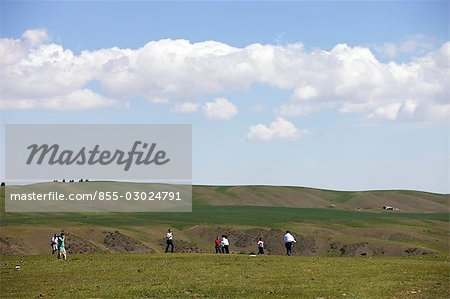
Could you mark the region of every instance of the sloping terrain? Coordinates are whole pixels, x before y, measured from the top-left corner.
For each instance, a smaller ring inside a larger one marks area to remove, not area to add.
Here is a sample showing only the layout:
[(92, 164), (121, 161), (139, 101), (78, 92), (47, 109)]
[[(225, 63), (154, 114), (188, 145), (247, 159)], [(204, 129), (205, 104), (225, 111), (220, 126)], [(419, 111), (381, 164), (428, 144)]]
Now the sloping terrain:
[[(231, 251), (235, 253), (256, 253), (256, 241), (260, 236), (266, 241), (266, 254), (284, 254), (283, 235), (285, 230), (291, 230), (299, 242), (294, 248), (294, 254), (329, 256), (394, 256), (448, 254), (448, 236), (449, 230), (448, 195), (443, 195), (412, 191), (388, 191), (344, 192), (292, 187), (246, 186), (231, 187), (193, 186), (193, 213), (2, 213), (0, 220), (0, 255), (25, 254), (46, 254), (50, 252), (50, 236), (62, 230), (66, 232), (68, 253), (141, 253), (162, 252), (165, 246), (164, 238), (167, 227), (175, 230), (175, 247), (177, 252), (213, 252), (213, 238), (227, 233), (231, 243)], [(400, 208), (400, 212), (384, 211), (379, 205), (391, 205)], [(0, 198), (4, 204), (4, 187), (0, 191)], [(97, 186), (92, 182), (91, 189)]]
[[(262, 206), (308, 208), (332, 208), (344, 210), (382, 211), (383, 206), (391, 206), (399, 209), (399, 212), (412, 212), (416, 213), (431, 212), (449, 212), (450, 195), (406, 190), (368, 191), (336, 191), (301, 187), (279, 186), (204, 186), (198, 185), (192, 187), (193, 202), (197, 204), (203, 204), (221, 206)], [(47, 190), (57, 191), (62, 188), (68, 192), (77, 192), (77, 187), (82, 186), (84, 191), (93, 192), (107, 187), (122, 194), (132, 190), (151, 190), (152, 184), (147, 183), (113, 182), (56, 183), (39, 183), (26, 186), (32, 191)], [(0, 187), (0, 200), (4, 201), (4, 187)]]
[(196, 200), (213, 205), (239, 205), (262, 206), (314, 208), (359, 209), (373, 211), (380, 211), (384, 205), (400, 208), (400, 212), (449, 212), (449, 195), (445, 194), (438, 194), (416, 191), (397, 190), (387, 191), (357, 191), (353, 192), (343, 191), (335, 191), (298, 187), (274, 186), (193, 186), (193, 195)]

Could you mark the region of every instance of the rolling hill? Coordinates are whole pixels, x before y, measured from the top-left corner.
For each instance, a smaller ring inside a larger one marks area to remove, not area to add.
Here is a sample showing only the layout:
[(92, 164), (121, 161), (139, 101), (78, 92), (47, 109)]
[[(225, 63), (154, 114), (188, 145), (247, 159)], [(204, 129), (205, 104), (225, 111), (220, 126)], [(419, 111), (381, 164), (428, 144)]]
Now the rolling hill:
[[(449, 230), (448, 195), (413, 191), (380, 191), (346, 192), (297, 187), (269, 186), (193, 186), (193, 212), (161, 213), (1, 213), (0, 254), (43, 254), (49, 251), (48, 240), (53, 233), (63, 230), (68, 234), (68, 244), (70, 253), (117, 252), (162, 252), (164, 245), (164, 234), (168, 227), (174, 228), (177, 252), (212, 252), (212, 239), (219, 234), (229, 234), (232, 251), (246, 253), (255, 251), (255, 244), (258, 237), (266, 239), (268, 254), (283, 254), (282, 236), (285, 229), (293, 231), (299, 241), (295, 254), (310, 255), (353, 256), (448, 254), (448, 236)], [(382, 209), (383, 204), (398, 207), (400, 212), (386, 211)], [(118, 188), (130, 188), (129, 184), (115, 183)], [(2, 206), (4, 203), (4, 187), (0, 191)], [(98, 187), (95, 182), (89, 182), (89, 189)]]
[[(422, 213), (427, 212), (438, 212), (449, 213), (450, 194), (441, 194), (417, 191), (401, 190), (355, 191), (338, 191), (300, 187), (282, 186), (260, 186), (256, 185), (244, 186), (210, 186), (194, 185), (192, 189), (193, 202), (198, 205), (203, 204), (215, 206), (253, 206), (303, 208), (333, 208), (343, 210), (350, 210), (381, 211), (384, 205), (396, 207), (402, 212)], [(155, 185), (146, 183), (114, 182), (61, 183), (50, 182), (27, 185), (28, 189), (35, 191), (46, 190), (76, 192), (78, 186), (82, 186), (83, 191), (92, 191), (105, 189), (105, 186), (122, 194), (131, 190), (147, 190)], [(0, 200), (4, 202), (4, 186), (0, 191)]]
[(336, 191), (299, 187), (277, 186), (193, 186), (193, 196), (195, 200), (211, 205), (267, 206), (282, 207), (311, 208), (328, 208), (332, 207), (338, 209), (350, 210), (359, 209), (370, 211), (380, 211), (384, 205), (393, 206), (399, 208), (401, 212), (449, 212), (449, 195), (423, 192), (419, 191), (396, 190), (384, 191)]

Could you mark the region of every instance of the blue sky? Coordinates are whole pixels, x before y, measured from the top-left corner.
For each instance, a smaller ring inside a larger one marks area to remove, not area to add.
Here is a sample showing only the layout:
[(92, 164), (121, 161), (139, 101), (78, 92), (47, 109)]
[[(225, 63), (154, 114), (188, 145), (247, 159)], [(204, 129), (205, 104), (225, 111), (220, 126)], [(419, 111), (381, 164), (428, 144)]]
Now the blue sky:
[(351, 45), (378, 44), (388, 41), (399, 41), (410, 35), (422, 34), (442, 40), (448, 39), (448, 1), (341, 1), (317, 1), (259, 2), (255, 1), (233, 2), (195, 2), (117, 1), (78, 2), (2, 1), (2, 35), (19, 37), (26, 29), (44, 27), (66, 47), (74, 50), (103, 48), (112, 46), (138, 48), (150, 40), (186, 38), (192, 41), (217, 40), (235, 46), (245, 46), (251, 43), (302, 42), (309, 47), (331, 48), (338, 43), (345, 42)]
[[(449, 98), (442, 74), (448, 75), (448, 68), (438, 61), (448, 58), (444, 46), (449, 40), (449, 5), (447, 1), (258, 2), (110, 2), (106, 1), (90, 2), (14, 2), (2, 1), (0, 22), (1, 39), (21, 41), (13, 46), (26, 54), (7, 65), (9, 71), (19, 67), (27, 77), (31, 72), (23, 62), (35, 54), (41, 73), (51, 74), (40, 81), (4, 80), (2, 100), (6, 101), (0, 113), (3, 123), (191, 123), (193, 127), (193, 183), (198, 184), (252, 184), (293, 185), (345, 190), (389, 189), (410, 189), (449, 193)], [(72, 77), (87, 76), (81, 83), (71, 78), (61, 83), (61, 89), (57, 90), (60, 67), (47, 69), (51, 44), (73, 53), (63, 60)], [(70, 70), (73, 64), (87, 65), (82, 51), (109, 62), (101, 65), (102, 71), (85, 74), (83, 69)], [(151, 56), (169, 50), (195, 60), (195, 65), (174, 65), (169, 58), (160, 63)], [(111, 79), (108, 70), (119, 71), (124, 67), (123, 56), (130, 70), (120, 74), (134, 76), (127, 84)], [(51, 85), (38, 97), (22, 89), (35, 86), (26, 82)], [(139, 93), (133, 91), (135, 79), (143, 80)], [(178, 75), (186, 70), (195, 70), (195, 77)], [(181, 103), (188, 103), (192, 109), (175, 109)], [(151, 47), (137, 52), (151, 41), (157, 42)], [(70, 109), (61, 109), (61, 103), (71, 103)], [(226, 58), (215, 56), (218, 51), (225, 54)], [(412, 92), (424, 80), (426, 85)], [(239, 65), (248, 69), (226, 68)], [(81, 110), (77, 104), (89, 103)], [(303, 45), (294, 49), (289, 44)], [(430, 57), (432, 66), (423, 57)]]

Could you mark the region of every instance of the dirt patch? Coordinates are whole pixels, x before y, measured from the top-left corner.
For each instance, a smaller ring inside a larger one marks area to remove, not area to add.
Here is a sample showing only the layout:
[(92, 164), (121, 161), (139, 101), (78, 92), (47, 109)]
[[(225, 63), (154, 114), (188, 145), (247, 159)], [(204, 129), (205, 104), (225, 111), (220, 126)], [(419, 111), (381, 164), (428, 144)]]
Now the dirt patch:
[[(418, 237), (409, 232), (377, 229), (373, 231), (366, 230), (349, 231), (344, 234), (335, 234), (322, 230), (294, 227), (292, 232), (298, 242), (293, 247), (293, 255), (318, 256), (324, 255), (331, 256), (358, 257), (373, 256), (417, 256), (437, 253), (434, 248), (411, 241)], [(257, 242), (260, 237), (265, 241), (265, 253), (272, 255), (285, 255), (286, 251), (283, 240), (285, 231), (280, 229), (258, 228), (226, 227), (199, 225), (179, 232), (174, 240), (175, 252), (184, 253), (213, 253), (215, 236), (227, 235), (230, 242), (230, 253), (236, 253), (249, 254), (258, 252)], [(67, 237), (66, 247), (69, 254), (78, 253), (124, 252), (135, 253), (152, 253), (155, 249), (159, 252), (164, 250), (166, 246), (164, 238), (160, 238), (164, 233), (164, 229), (157, 233), (151, 231), (142, 239), (143, 233), (135, 234), (135, 231), (120, 230), (105, 227), (96, 229), (85, 227), (66, 228), (65, 232)], [(38, 227), (25, 231), (16, 229), (4, 230), (0, 238), (0, 255), (35, 254), (47, 254), (51, 252), (49, 236), (53, 234), (55, 228)], [(441, 238), (438, 231), (429, 231), (429, 238)], [(302, 234), (295, 232), (296, 228)], [(420, 239), (425, 240), (426, 236)]]
[[(271, 229), (273, 230), (260, 230), (260, 235), (265, 242), (265, 246), (267, 254), (283, 255), (286, 254), (286, 250), (283, 239), (285, 232), (281, 230)], [(293, 254), (306, 255), (313, 255), (317, 254), (318, 248), (317, 243), (314, 237), (297, 234), (294, 231), (293, 233), (297, 241), (292, 248)], [(255, 251), (256, 249), (258, 237), (255, 237), (250, 245)], [(254, 231), (250, 230), (246, 232), (252, 233)]]
[(364, 234), (363, 236), (368, 237), (386, 240), (393, 241), (398, 241), (403, 242), (412, 241), (417, 242), (415, 241), (420, 241), (422, 240), (418, 238), (409, 234), (400, 232), (384, 231), (374, 231), (376, 232), (372, 232)]
[[(201, 238), (210, 240), (211, 248), (209, 252), (213, 252), (215, 238), (223, 234), (227, 235), (230, 242), (230, 251), (233, 253), (238, 253), (247, 254), (257, 252), (257, 243), (259, 238), (261, 237), (265, 243), (265, 253), (268, 254), (283, 255), (287, 253), (284, 244), (283, 239), (285, 232), (278, 229), (267, 229), (255, 228), (243, 230), (230, 229), (221, 227), (213, 228), (202, 227), (193, 229), (190, 233), (197, 236), (201, 236)], [(297, 242), (293, 247), (293, 254), (312, 255), (317, 255), (319, 251), (319, 247), (315, 238), (311, 236), (296, 234), (293, 232)]]
[(417, 255), (426, 255), (435, 253), (431, 251), (423, 248), (419, 248), (415, 247), (416, 248), (408, 248), (404, 251), (406, 255), (410, 256)]
[(96, 253), (105, 252), (104, 250), (82, 237), (72, 233), (66, 233), (66, 249), (68, 253)]
[(23, 240), (17, 238), (7, 237), (0, 237), (0, 255), (9, 255), (22, 254), (26, 252), (26, 248), (24, 248), (23, 241)]
[[(209, 251), (200, 248), (196, 243), (186, 241), (182, 240), (174, 240), (174, 252), (179, 253), (206, 253)], [(159, 239), (159, 244), (164, 251), (166, 247), (166, 239)]]
[(402, 233), (392, 233), (386, 236), (387, 241), (388, 240), (397, 241), (416, 241), (420, 239), (413, 237), (410, 235)]
[(361, 242), (357, 243), (345, 244), (338, 250), (341, 252), (341, 256), (349, 256), (353, 257), (358, 256), (363, 256), (367, 255), (368, 247), (368, 242)]
[(330, 247), (328, 251), (329, 252), (334, 252), (339, 251), (340, 247), (341, 249), (341, 244), (338, 242), (332, 242), (331, 244), (330, 242)]
[(316, 255), (318, 252), (319, 248), (316, 241), (314, 237), (301, 235), (297, 237), (297, 248), (300, 254), (305, 255)]
[(362, 242), (343, 244), (337, 242), (330, 243), (328, 253), (334, 253), (341, 256), (348, 257), (354, 257), (363, 256), (361, 257), (370, 256), (382, 256), (387, 254), (386, 249), (382, 247), (371, 244), (367, 242)]
[(354, 243), (342, 244), (338, 242), (331, 242), (327, 253), (334, 255), (347, 257), (370, 256), (384, 256), (419, 255), (436, 254), (433, 251), (425, 248), (412, 247), (410, 248), (403, 246), (389, 244), (385, 246), (381, 246), (367, 242), (360, 242)]
[(118, 231), (112, 232), (102, 232), (105, 236), (103, 241), (104, 245), (114, 252), (142, 253), (150, 253), (155, 251), (144, 244), (137, 240), (133, 238), (123, 234)]

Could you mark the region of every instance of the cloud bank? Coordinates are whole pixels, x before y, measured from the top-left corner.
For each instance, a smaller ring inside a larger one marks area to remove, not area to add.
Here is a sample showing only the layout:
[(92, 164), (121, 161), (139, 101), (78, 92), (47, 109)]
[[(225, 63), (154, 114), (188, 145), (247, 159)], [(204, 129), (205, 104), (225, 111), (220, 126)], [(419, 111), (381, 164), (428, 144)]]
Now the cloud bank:
[[(186, 40), (164, 40), (152, 41), (140, 48), (134, 49), (113, 48), (82, 51), (79, 55), (61, 45), (48, 42), (48, 34), (44, 29), (26, 30), (21, 39), (0, 38), (0, 76), (1, 100), (0, 109), (25, 109), (37, 107), (52, 109), (87, 109), (122, 105), (133, 96), (155, 102), (194, 102), (205, 96), (217, 97), (222, 92), (246, 89), (256, 83), (291, 91), (291, 96), (278, 106), (277, 112), (280, 117), (289, 117), (305, 115), (325, 109), (335, 109), (341, 113), (359, 113), (365, 120), (385, 121), (419, 121), (436, 122), (450, 119), (449, 91), (450, 87), (450, 42), (407, 63), (380, 62), (367, 47), (351, 47), (340, 43), (330, 50), (319, 49), (308, 51), (300, 44), (276, 45), (251, 44), (243, 48), (238, 48), (214, 41), (192, 43)], [(215, 101), (201, 105), (205, 118), (213, 120), (224, 120), (232, 118), (237, 112), (236, 106), (228, 101)], [(201, 106), (175, 104), (174, 112), (193, 113)], [(94, 91), (89, 86), (93, 81), (100, 87)]]
[(304, 130), (301, 131), (295, 127), (292, 123), (280, 117), (271, 122), (269, 126), (263, 124), (259, 124), (251, 126), (247, 134), (247, 139), (251, 141), (261, 141), (268, 142), (276, 140), (284, 140), (293, 141), (309, 133), (308, 131)]

